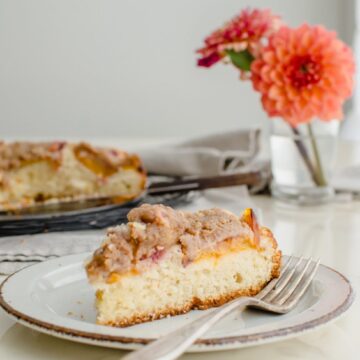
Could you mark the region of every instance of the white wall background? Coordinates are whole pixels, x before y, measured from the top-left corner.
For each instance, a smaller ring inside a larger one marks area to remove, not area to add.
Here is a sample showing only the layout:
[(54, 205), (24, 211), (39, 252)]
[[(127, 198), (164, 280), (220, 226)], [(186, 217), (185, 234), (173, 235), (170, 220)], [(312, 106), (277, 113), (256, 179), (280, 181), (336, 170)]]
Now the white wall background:
[(220, 65), (208, 70), (197, 68), (194, 50), (201, 46), (203, 37), (246, 6), (271, 7), (275, 13), (280, 13), (292, 26), (304, 22), (319, 23), (344, 33), (348, 21), (344, 17), (346, 6), (351, 2), (344, 0), (303, 0), (299, 1), (281, 0), (262, 1), (218, 0), (0, 0), (0, 138), (49, 137), (54, 138), (81, 137), (150, 136), (155, 137), (195, 135), (266, 123), (266, 117), (261, 108), (258, 95), (252, 89), (250, 83), (240, 83), (234, 69)]

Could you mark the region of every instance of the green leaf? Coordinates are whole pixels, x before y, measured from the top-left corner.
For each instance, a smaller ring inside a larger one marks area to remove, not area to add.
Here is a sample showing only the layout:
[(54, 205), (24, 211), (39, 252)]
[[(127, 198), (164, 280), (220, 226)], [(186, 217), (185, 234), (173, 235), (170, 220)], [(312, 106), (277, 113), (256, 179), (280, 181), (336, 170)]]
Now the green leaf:
[(236, 52), (233, 50), (226, 50), (226, 52), (234, 66), (235, 66), (240, 69), (246, 71), (250, 71), (251, 65), (251, 64), (254, 59), (253, 55), (247, 50), (239, 51), (241, 52)]

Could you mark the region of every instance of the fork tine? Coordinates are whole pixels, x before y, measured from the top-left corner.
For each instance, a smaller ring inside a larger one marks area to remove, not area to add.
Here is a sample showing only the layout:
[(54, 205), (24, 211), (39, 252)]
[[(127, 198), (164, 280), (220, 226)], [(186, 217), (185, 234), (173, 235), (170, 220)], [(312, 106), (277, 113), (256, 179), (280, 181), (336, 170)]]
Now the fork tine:
[(283, 266), (281, 270), (280, 276), (277, 278), (272, 279), (267, 285), (267, 286), (262, 289), (255, 297), (259, 299), (261, 299), (267, 295), (276, 285), (279, 281), (286, 273), (286, 271), (288, 268), (291, 262), (294, 258), (293, 256), (290, 256), (287, 260), (285, 264)]
[(320, 259), (318, 259), (316, 263), (314, 265), (312, 269), (302, 283), (300, 283), (298, 287), (294, 290), (292, 294), (284, 304), (285, 307), (290, 309), (296, 305), (303, 295), (311, 283), (316, 274), (317, 271), (320, 263)]
[(304, 277), (310, 265), (313, 261), (310, 257), (305, 264), (302, 270), (297, 274), (293, 276), (293, 277), (286, 287), (284, 287), (282, 291), (273, 299), (273, 302), (277, 304), (278, 305), (282, 305), (291, 295)]
[(269, 302), (279, 294), (289, 282), (290, 280), (293, 276), (300, 263), (303, 261), (303, 257), (300, 257), (293, 267), (281, 277), (276, 285), (276, 287), (271, 292), (269, 291), (266, 295), (261, 298), (261, 300), (268, 302)]

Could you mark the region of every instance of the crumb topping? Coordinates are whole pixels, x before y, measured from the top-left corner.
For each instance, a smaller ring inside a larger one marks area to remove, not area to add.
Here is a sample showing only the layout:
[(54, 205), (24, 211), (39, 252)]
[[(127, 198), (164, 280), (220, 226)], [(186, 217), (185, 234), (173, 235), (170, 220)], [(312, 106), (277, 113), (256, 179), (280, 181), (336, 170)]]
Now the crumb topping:
[(91, 260), (87, 265), (87, 271), (90, 278), (106, 278), (113, 273), (122, 273), (129, 272), (144, 260), (158, 261), (167, 249), (175, 245), (180, 245), (184, 256), (184, 262), (187, 263), (195, 260), (201, 251), (205, 250), (210, 252), (216, 249), (219, 244), (229, 239), (237, 239), (241, 241), (252, 241), (256, 246), (256, 241), (253, 231), (247, 223), (235, 215), (227, 211), (216, 208), (200, 211), (193, 213), (175, 210), (163, 205), (153, 205), (146, 204), (131, 210), (128, 215), (128, 223), (109, 229), (105, 241), (100, 248), (96, 250)]
[[(59, 141), (53, 142), (20, 142), (6, 143), (0, 141), (0, 170), (5, 171), (20, 167), (25, 164), (42, 160), (47, 160), (59, 165), (61, 164), (62, 155), (62, 151), (66, 145), (73, 145), (68, 143)], [(82, 142), (74, 146), (74, 152), (78, 158), (78, 160), (82, 162), (88, 167), (105, 169), (110, 175), (118, 170), (119, 167), (128, 166), (140, 167), (141, 163), (138, 157), (116, 149), (98, 147)]]
[(40, 143), (26, 142), (18, 142), (8, 143), (0, 142), (0, 170), (8, 170), (22, 166), (25, 163), (30, 163), (34, 161), (43, 160), (47, 160), (52, 162), (55, 164), (60, 164), (61, 160), (61, 152), (66, 142), (44, 142)]

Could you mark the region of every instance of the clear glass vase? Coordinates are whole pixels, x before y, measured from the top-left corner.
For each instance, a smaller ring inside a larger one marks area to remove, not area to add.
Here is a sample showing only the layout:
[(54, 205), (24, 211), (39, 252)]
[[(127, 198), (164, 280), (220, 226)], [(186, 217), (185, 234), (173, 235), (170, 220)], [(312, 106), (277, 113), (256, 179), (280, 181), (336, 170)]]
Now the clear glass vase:
[(293, 129), (286, 121), (280, 120), (272, 120), (271, 141), (270, 139), (272, 169), (273, 179), (271, 188), (272, 194), (277, 199), (292, 203), (307, 205), (313, 205), (327, 202), (332, 199), (334, 195), (334, 191), (331, 185), (331, 178), (335, 161), (337, 140), (339, 126), (339, 122), (335, 120), (330, 122), (326, 122), (315, 120), (309, 124), (302, 124)]

